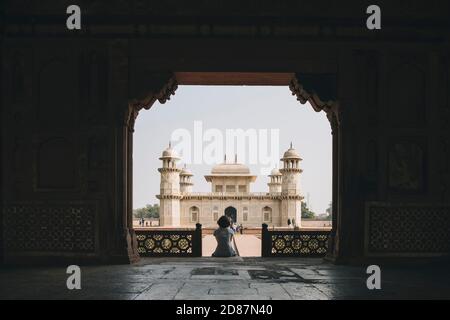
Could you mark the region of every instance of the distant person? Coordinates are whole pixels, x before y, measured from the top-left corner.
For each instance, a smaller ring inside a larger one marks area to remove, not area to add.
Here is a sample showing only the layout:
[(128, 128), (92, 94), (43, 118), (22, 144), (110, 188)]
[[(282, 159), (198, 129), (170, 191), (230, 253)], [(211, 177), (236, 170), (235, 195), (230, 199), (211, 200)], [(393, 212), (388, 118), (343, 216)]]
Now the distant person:
[(239, 229), (240, 231), (241, 236), (243, 233), (243, 226), (241, 223)]
[(218, 219), (217, 223), (219, 226), (219, 228), (215, 230), (213, 234), (216, 239), (217, 243), (217, 247), (212, 255), (214, 257), (229, 257), (236, 256), (236, 252), (233, 248), (232, 243), (234, 232), (230, 227), (231, 223), (230, 224), (230, 219), (226, 216), (222, 216)]
[(296, 226), (296, 222), (294, 217), (292, 220), (292, 224), (295, 229)]
[(148, 227), (148, 222), (146, 222), (146, 227)]
[(291, 220), (289, 217), (287, 221), (288, 227), (292, 226), (291, 225)]
[(139, 226), (141, 226), (141, 220), (139, 220)]

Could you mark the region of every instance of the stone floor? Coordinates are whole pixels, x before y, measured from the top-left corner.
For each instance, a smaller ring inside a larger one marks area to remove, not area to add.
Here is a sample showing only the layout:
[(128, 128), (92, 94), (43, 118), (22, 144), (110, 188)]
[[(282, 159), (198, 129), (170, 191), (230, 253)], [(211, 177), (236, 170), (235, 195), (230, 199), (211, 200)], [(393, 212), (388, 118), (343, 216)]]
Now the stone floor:
[(245, 258), (241, 257), (229, 258), (206, 258), (147, 258), (134, 265), (90, 266), (81, 267), (81, 290), (67, 290), (66, 285), (67, 274), (65, 268), (52, 267), (14, 268), (0, 269), (0, 299), (7, 299), (223, 299), (227, 300), (266, 299), (413, 299), (421, 298), (430, 299), (450, 299), (450, 279), (448, 266), (423, 266), (414, 268), (400, 267), (381, 267), (381, 290), (368, 290), (366, 286), (367, 276), (363, 267), (340, 266), (327, 263), (319, 259), (300, 259), (296, 258), (284, 259)]

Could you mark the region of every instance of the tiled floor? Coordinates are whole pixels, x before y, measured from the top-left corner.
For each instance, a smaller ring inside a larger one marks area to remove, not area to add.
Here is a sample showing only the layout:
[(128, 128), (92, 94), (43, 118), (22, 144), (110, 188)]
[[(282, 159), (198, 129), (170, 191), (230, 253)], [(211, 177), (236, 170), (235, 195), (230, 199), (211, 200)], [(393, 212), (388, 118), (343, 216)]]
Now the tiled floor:
[(450, 299), (450, 278), (447, 273), (448, 266), (408, 268), (395, 267), (381, 267), (382, 277), (382, 290), (368, 290), (366, 286), (367, 275), (363, 267), (338, 266), (323, 262), (321, 259), (271, 259), (235, 257), (231, 258), (163, 258), (143, 259), (135, 265), (89, 266), (81, 267), (81, 290), (68, 290), (66, 286), (67, 275), (65, 268), (46, 267), (32, 268), (16, 268), (0, 269), (0, 299), (192, 299), (224, 299), (228, 300), (265, 299), (374, 299), (384, 298), (391, 299), (435, 298)]

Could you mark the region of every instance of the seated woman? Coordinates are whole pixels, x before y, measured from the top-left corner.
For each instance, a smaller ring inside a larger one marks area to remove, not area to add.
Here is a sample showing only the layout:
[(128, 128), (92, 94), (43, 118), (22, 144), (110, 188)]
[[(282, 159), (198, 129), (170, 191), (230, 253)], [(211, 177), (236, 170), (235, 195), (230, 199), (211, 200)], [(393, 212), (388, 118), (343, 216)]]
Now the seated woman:
[(220, 227), (214, 231), (214, 235), (216, 239), (217, 243), (217, 247), (212, 256), (215, 257), (229, 257), (236, 256), (236, 253), (232, 246), (232, 242), (234, 231), (230, 227), (230, 219), (226, 216), (222, 216), (218, 219), (217, 223)]

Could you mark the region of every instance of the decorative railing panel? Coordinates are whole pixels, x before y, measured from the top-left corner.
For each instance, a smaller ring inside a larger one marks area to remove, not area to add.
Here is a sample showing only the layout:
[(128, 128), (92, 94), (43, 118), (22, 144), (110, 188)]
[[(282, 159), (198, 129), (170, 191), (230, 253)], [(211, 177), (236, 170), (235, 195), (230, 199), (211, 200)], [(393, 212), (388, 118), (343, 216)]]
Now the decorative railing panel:
[(159, 256), (161, 257), (172, 256), (183, 257), (181, 256), (201, 257), (202, 253), (202, 235), (201, 224), (197, 224), (195, 230), (151, 230), (137, 229), (135, 230), (138, 246), (138, 253), (142, 256)]
[(367, 256), (424, 256), (441, 255), (450, 253), (450, 206), (447, 204), (400, 204), (371, 202), (366, 204), (365, 248)]
[(263, 223), (262, 232), (262, 257), (293, 256), (316, 257), (322, 257), (326, 255), (328, 248), (328, 242), (330, 231), (279, 230), (269, 230), (267, 225)]
[(34, 202), (7, 204), (3, 209), (4, 217), (3, 221), (5, 250), (11, 252), (21, 252), (44, 253), (52, 252), (65, 253), (95, 253), (97, 244), (97, 207), (95, 203), (75, 201), (53, 202), (49, 200), (44, 203)]

